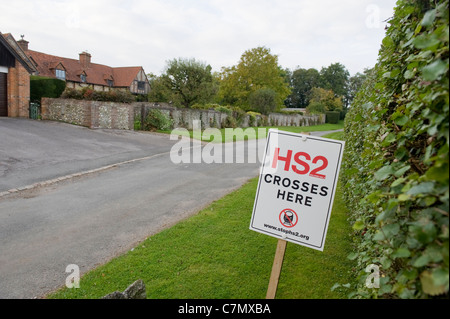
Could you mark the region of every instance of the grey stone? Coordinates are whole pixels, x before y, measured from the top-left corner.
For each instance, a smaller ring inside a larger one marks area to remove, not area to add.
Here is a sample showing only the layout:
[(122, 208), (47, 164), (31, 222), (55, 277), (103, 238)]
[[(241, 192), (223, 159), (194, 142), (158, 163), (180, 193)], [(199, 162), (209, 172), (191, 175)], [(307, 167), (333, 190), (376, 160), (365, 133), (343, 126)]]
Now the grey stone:
[(144, 282), (140, 279), (131, 284), (122, 294), (122, 292), (116, 291), (105, 296), (100, 299), (146, 299), (146, 288)]
[(139, 280), (136, 281), (126, 289), (123, 293), (125, 295), (126, 299), (145, 299), (147, 298), (146, 293), (146, 289), (145, 285), (143, 281), (139, 279)]
[(127, 299), (124, 294), (118, 291), (116, 291), (114, 292), (109, 294), (101, 298), (102, 299)]

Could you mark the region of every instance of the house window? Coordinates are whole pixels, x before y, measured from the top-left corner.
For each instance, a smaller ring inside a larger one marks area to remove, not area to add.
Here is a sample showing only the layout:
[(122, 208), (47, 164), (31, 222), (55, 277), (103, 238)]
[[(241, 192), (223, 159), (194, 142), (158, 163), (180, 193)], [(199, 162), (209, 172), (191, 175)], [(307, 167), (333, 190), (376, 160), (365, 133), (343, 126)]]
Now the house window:
[(56, 69), (56, 78), (58, 79), (65, 80), (66, 78), (66, 74), (64, 70)]
[(86, 75), (85, 74), (81, 74), (80, 76), (81, 82), (86, 83)]
[(144, 81), (138, 81), (138, 90), (145, 90), (145, 86), (146, 82)]
[(113, 80), (108, 79), (107, 81), (107, 85), (110, 87), (112, 87), (114, 84)]

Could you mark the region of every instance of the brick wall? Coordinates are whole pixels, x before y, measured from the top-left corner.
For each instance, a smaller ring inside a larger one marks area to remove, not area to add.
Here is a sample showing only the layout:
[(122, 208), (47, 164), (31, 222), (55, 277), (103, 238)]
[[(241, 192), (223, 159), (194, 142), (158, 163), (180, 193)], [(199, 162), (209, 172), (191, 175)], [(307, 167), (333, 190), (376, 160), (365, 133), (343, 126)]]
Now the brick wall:
[(8, 110), (8, 117), (29, 117), (30, 86), (30, 76), (28, 72), (22, 65), (19, 61), (16, 61), (16, 67), (9, 68), (7, 78), (7, 88)]

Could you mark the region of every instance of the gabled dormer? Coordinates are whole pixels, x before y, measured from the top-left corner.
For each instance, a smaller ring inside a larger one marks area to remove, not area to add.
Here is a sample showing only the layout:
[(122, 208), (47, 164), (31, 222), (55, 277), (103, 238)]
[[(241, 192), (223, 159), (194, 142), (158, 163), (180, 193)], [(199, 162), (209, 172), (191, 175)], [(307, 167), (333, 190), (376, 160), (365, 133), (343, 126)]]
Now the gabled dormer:
[(80, 79), (81, 84), (82, 83), (86, 83), (87, 81), (87, 73), (84, 71), (83, 71), (78, 74), (78, 75)]
[(113, 87), (114, 85), (114, 79), (112, 75), (108, 74), (104, 74), (104, 78), (105, 82), (108, 87)]
[(66, 78), (66, 69), (62, 63), (60, 62), (55, 62), (57, 63), (53, 63), (50, 67), (51, 71), (54, 72), (55, 75), (57, 79), (64, 80), (65, 82)]

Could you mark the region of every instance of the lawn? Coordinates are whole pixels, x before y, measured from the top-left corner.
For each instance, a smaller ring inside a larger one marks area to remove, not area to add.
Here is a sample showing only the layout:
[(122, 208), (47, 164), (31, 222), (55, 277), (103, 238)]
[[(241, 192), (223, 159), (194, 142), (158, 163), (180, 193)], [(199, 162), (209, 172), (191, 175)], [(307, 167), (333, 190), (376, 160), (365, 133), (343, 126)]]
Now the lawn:
[(228, 128), (204, 130), (203, 131), (197, 130), (197, 131), (182, 129), (176, 129), (169, 131), (157, 131), (160, 133), (172, 134), (179, 135), (201, 140), (205, 142), (217, 142), (219, 143), (245, 140), (252, 139), (265, 138), (269, 129), (276, 129), (296, 133), (319, 131), (329, 131), (342, 129), (345, 123), (341, 121), (337, 124), (323, 124), (319, 125), (298, 127), (294, 126), (285, 126), (275, 127), (271, 126), (263, 127), (252, 127), (245, 129), (236, 129)]
[[(82, 276), (79, 289), (61, 289), (47, 298), (98, 298), (117, 290), (122, 291), (137, 279), (142, 279), (147, 287), (147, 297), (154, 299), (256, 299), (265, 298), (275, 251), (278, 239), (249, 230), (249, 226), (258, 179), (251, 180), (241, 188), (214, 202), (208, 207), (197, 214), (147, 239), (131, 251)], [(345, 284), (351, 281), (350, 269), (353, 265), (346, 257), (350, 252), (351, 241), (350, 236), (351, 228), (347, 221), (347, 212), (342, 200), (339, 184), (331, 217), (324, 252), (288, 243), (277, 293), (277, 298), (288, 299), (317, 299), (346, 298), (346, 291), (330, 289), (337, 283)]]

